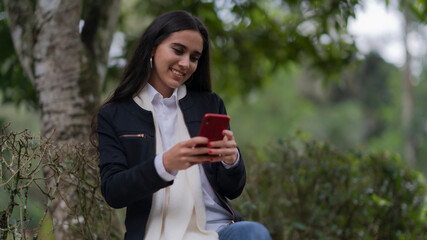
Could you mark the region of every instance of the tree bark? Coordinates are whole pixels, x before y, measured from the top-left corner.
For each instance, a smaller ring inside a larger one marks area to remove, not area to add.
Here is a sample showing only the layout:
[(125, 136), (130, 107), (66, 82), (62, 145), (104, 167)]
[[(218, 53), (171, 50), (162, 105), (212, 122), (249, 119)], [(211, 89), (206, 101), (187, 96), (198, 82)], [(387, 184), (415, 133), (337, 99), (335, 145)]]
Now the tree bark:
[(35, 24), (34, 9), (32, 5), (30, 0), (15, 1), (11, 0), (4, 0), (5, 9), (7, 13), (8, 22), (16, 52), (24, 71), (29, 79), (34, 85), (34, 77), (32, 63), (33, 65), (33, 56), (34, 36), (34, 32), (33, 32)]
[(404, 14), (404, 35), (403, 37), (405, 49), (405, 57), (406, 55), (405, 63), (403, 69), (402, 83), (403, 87), (402, 102), (402, 124), (403, 134), (404, 156), (406, 160), (411, 166), (415, 167), (416, 163), (416, 153), (413, 135), (411, 131), (411, 127), (413, 122), (414, 107), (413, 84), (413, 78), (411, 72), (411, 55), (408, 49), (408, 35), (410, 31), (410, 23), (408, 15), (408, 9), (404, 8), (403, 12)]
[[(86, 11), (82, 14), (84, 0), (19, 0), (3, 0), (8, 16), (8, 21), (17, 54), (27, 75), (37, 90), (42, 122), (42, 135), (47, 136), (52, 136), (57, 143), (64, 144), (75, 142), (88, 142), (91, 118), (99, 103), (101, 89), (107, 70), (109, 48), (115, 31), (119, 16), (121, 0), (87, 1)], [(48, 189), (57, 189), (58, 196), (52, 202), (50, 209), (56, 239), (76, 239), (70, 229), (75, 221), (74, 216), (70, 212), (71, 205), (76, 201), (75, 189), (70, 185), (56, 186), (58, 179), (49, 177), (46, 183)], [(45, 170), (45, 176), (59, 176), (50, 168)], [(80, 35), (79, 27), (83, 15), (84, 25)]]
[(50, 135), (55, 131), (55, 139), (62, 141), (66, 141), (72, 139), (83, 140), (87, 134), (89, 127), (89, 120), (90, 114), (85, 108), (90, 102), (86, 101), (79, 83), (80, 73), (83, 66), (79, 63), (83, 48), (80, 40), (79, 27), (80, 15), (82, 7), (82, 1), (56, 1), (56, 6), (51, 2), (43, 1), (39, 1), (36, 7), (37, 31), (37, 38), (34, 47), (34, 61), (35, 83), (37, 91), (39, 95), (39, 102), (42, 118), (42, 131), (43, 135)]

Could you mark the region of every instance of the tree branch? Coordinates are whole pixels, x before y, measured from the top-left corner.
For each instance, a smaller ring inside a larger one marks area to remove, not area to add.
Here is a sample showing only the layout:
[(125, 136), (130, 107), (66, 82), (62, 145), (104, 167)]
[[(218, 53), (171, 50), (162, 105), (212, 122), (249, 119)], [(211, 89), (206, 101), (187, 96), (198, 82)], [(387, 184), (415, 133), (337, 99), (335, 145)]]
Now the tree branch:
[(35, 28), (35, 18), (33, 0), (22, 0), (18, 1), (14, 0), (4, 0), (5, 9), (7, 14), (8, 19), (8, 23), (16, 52), (18, 56), (22, 66), (26, 74), (30, 80), (34, 85), (35, 81), (34, 78), (33, 57), (33, 49), (36, 39), (35, 40), (36, 34), (34, 34)]
[(115, 31), (120, 13), (119, 8), (120, 8), (121, 0), (96, 0), (88, 2), (86, 11), (84, 14), (84, 19), (85, 23), (81, 35), (84, 45), (95, 62), (97, 71), (100, 78), (100, 86), (102, 86), (105, 79), (108, 61), (108, 55), (113, 36)]

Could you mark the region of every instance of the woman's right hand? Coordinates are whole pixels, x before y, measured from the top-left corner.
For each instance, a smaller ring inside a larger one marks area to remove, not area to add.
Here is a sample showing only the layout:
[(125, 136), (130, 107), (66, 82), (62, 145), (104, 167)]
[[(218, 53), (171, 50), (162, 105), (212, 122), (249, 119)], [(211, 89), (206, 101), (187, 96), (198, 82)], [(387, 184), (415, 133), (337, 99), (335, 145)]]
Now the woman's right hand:
[(165, 168), (168, 172), (186, 169), (196, 164), (200, 164), (210, 160), (212, 157), (208, 155), (209, 147), (194, 147), (197, 145), (207, 145), (209, 141), (206, 137), (197, 136), (190, 139), (186, 141), (180, 142), (163, 154), (163, 164)]

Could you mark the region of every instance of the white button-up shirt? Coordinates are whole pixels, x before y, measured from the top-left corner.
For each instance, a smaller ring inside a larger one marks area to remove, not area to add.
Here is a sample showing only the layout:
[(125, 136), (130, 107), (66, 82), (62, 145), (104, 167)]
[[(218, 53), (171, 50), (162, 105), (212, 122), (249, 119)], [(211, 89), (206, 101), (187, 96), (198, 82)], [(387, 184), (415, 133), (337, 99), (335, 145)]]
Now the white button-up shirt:
[[(163, 153), (173, 147), (176, 143), (177, 114), (179, 109), (178, 102), (177, 89), (175, 89), (171, 97), (165, 98), (155, 89), (148, 83), (147, 84), (149, 96), (154, 109), (154, 113), (158, 122), (159, 129), (162, 142), (163, 152), (159, 154), (155, 157), (155, 167), (159, 175), (166, 181), (170, 181), (174, 179), (178, 171), (167, 172), (163, 164)], [(203, 196), (206, 209), (206, 216), (207, 220), (206, 225), (206, 230), (219, 231), (230, 223), (232, 219), (231, 213), (222, 207), (221, 207), (219, 198), (217, 197), (208, 180), (202, 166), (199, 164), (199, 168), (201, 179), (201, 183), (203, 192)], [(236, 165), (238, 161), (237, 161), (232, 165), (228, 165), (222, 161), (222, 163), (226, 168), (230, 168)]]

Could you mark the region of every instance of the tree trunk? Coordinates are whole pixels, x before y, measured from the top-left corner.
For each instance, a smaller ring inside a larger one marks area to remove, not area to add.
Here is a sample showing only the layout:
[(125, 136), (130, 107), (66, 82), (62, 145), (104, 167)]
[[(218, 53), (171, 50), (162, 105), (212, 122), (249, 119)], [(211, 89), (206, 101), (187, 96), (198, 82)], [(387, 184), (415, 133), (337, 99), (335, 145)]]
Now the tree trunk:
[[(50, 135), (55, 131), (54, 138), (61, 141), (66, 141), (71, 139), (82, 140), (86, 138), (89, 127), (90, 113), (87, 108), (91, 103), (87, 101), (79, 82), (80, 74), (83, 66), (80, 62), (81, 55), (83, 50), (79, 32), (79, 24), (82, 5), (82, 1), (58, 1), (57, 7), (51, 10), (52, 3), (46, 3), (46, 6), (42, 5), (44, 1), (40, 1), (36, 10), (38, 29), (37, 37), (34, 49), (35, 86), (39, 96), (39, 102), (42, 118), (42, 131), (43, 135)], [(92, 102), (98, 99), (92, 98)], [(97, 80), (93, 82), (97, 85)]]
[[(88, 142), (91, 118), (99, 103), (100, 93), (107, 69), (109, 47), (118, 21), (120, 5), (120, 0), (96, 0), (88, 1), (85, 6), (86, 12), (82, 14), (83, 5), (85, 1), (81, 0), (4, 0), (5, 6), (8, 16), (8, 21), (16, 51), (25, 72), (37, 90), (42, 122), (42, 135), (51, 137), (60, 144), (75, 142)], [(60, 181), (56, 178), (47, 178), (46, 184), (48, 189), (56, 189), (57, 195), (50, 206), (50, 210), (56, 239), (78, 239), (70, 230), (75, 221), (75, 216), (69, 212), (76, 200), (75, 187), (68, 184), (60, 185), (64, 182), (73, 182), (68, 176), (61, 175), (67, 181)], [(60, 176), (48, 167), (45, 171), (45, 176)], [(84, 25), (80, 35), (79, 26), (83, 15)]]
[(408, 34), (410, 31), (410, 22), (408, 18), (408, 10), (404, 8), (404, 37), (403, 35), (405, 50), (406, 60), (403, 68), (402, 85), (403, 89), (402, 100), (402, 122), (403, 136), (404, 152), (404, 156), (406, 160), (413, 168), (416, 164), (416, 154), (414, 141), (412, 131), (411, 133), (411, 128), (413, 120), (414, 105), (413, 86), (413, 78), (411, 72), (411, 55), (408, 49)]

